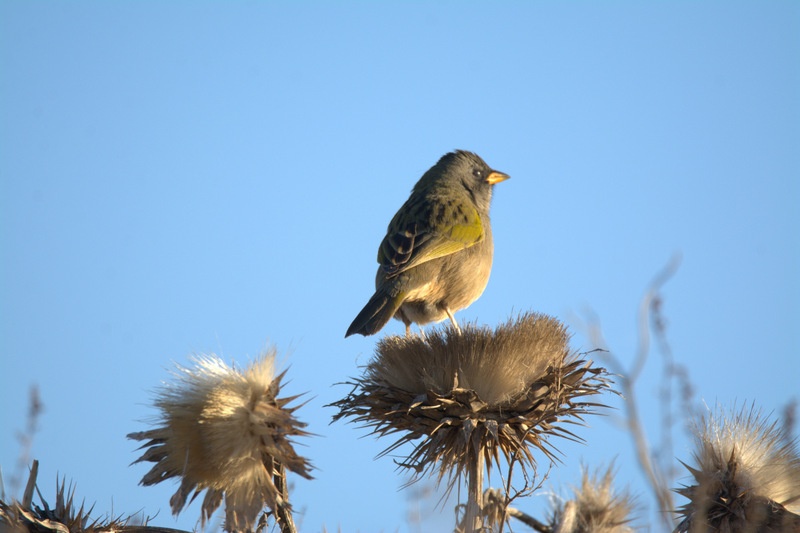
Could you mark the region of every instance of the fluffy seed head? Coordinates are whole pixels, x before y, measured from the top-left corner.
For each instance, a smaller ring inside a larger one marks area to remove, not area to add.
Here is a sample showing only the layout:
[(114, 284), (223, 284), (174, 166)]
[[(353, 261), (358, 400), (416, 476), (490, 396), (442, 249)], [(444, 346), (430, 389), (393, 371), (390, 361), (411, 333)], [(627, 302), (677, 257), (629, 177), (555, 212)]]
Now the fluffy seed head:
[(136, 462), (147, 461), (156, 463), (140, 482), (144, 485), (152, 485), (173, 477), (181, 477), (181, 485), (170, 501), (172, 512), (177, 515), (183, 508), (190, 493), (194, 492), (192, 499), (205, 490), (202, 512), (203, 523), (215, 511), (224, 496), (226, 507), (226, 531), (251, 530), (259, 512), (266, 506), (273, 510), (288, 503), (274, 484), (274, 476), (283, 475), (283, 467), (309, 479), (310, 464), (295, 452), (289, 437), (306, 435), (305, 425), (294, 418), (296, 407), (288, 409), (287, 404), (297, 397), (278, 399), (283, 373), (276, 376), (274, 370), (274, 348), (241, 371), (230, 367), (213, 354), (194, 357), (195, 366), (191, 368), (177, 366), (173, 382), (165, 384), (156, 393), (155, 405), (160, 411), (159, 428), (130, 434), (128, 438), (147, 441), (142, 447), (146, 450)]
[(679, 512), (684, 517), (677, 531), (683, 532), (708, 531), (747, 531), (751, 532), (800, 531), (800, 460), (796, 442), (787, 438), (775, 422), (771, 422), (753, 407), (729, 415), (719, 409), (714, 415), (703, 416), (694, 427), (696, 446), (694, 456), (696, 467), (686, 467), (694, 478), (693, 484), (677, 490), (690, 501)]
[(574, 489), (574, 498), (564, 502), (559, 502), (554, 506), (551, 526), (553, 533), (631, 533), (635, 530), (629, 525), (633, 505), (631, 496), (627, 492), (619, 493), (614, 491), (612, 484), (614, 476), (613, 469), (609, 468), (602, 476), (598, 474), (590, 475), (588, 471), (583, 472), (582, 482), (579, 488)]

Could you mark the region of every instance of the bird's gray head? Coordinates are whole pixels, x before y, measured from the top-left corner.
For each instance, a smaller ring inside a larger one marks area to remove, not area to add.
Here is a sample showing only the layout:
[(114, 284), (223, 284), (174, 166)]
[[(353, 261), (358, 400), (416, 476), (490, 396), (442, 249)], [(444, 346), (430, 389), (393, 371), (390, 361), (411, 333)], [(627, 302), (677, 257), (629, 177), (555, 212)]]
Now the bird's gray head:
[(479, 209), (488, 212), (491, 199), (493, 185), (510, 178), (509, 176), (501, 172), (494, 170), (486, 164), (484, 160), (474, 153), (462, 150), (457, 150), (444, 155), (426, 174), (422, 181), (429, 175), (438, 181), (445, 187), (460, 186), (469, 194)]

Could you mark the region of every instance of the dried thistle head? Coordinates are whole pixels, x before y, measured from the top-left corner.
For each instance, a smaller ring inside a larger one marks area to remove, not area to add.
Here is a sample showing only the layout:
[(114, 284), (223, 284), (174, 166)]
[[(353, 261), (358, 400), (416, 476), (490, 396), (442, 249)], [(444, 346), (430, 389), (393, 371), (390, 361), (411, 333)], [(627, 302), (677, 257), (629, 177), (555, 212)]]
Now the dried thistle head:
[(333, 420), (349, 417), (380, 435), (401, 434), (381, 455), (387, 454), (405, 443), (420, 439), (402, 465), (416, 471), (414, 479), (438, 466), (438, 480), (448, 476), (450, 488), (472, 465), (485, 463), (489, 469), (503, 456), (507, 461), (512, 457), (524, 468), (537, 468), (531, 448), (537, 448), (553, 461), (556, 450), (548, 440), (551, 435), (579, 439), (562, 424), (580, 422), (584, 414), (592, 413), (597, 404), (586, 401), (586, 397), (600, 392), (609, 386), (604, 371), (580, 360), (569, 350), (567, 329), (557, 320), (543, 314), (527, 313), (494, 329), (467, 325), (460, 334), (452, 328), (435, 329), (426, 336), (385, 337), (377, 345), (376, 354), (361, 377), (353, 382), (354, 390), (345, 398), (333, 404), (340, 409)]
[[(42, 495), (37, 483), (38, 471), (38, 461), (34, 460), (30, 472), (25, 495), (21, 501), (4, 502), (0, 499), (0, 532), (5, 533), (51, 532), (58, 531), (81, 533), (94, 533), (123, 530), (134, 522), (133, 516), (119, 517), (91, 518), (93, 507), (86, 509), (84, 502), (77, 508), (75, 501), (76, 486), (72, 483), (67, 486), (63, 477), (56, 485), (55, 505), (51, 507)], [(41, 505), (33, 503), (34, 490), (38, 494)]]
[(557, 503), (554, 507), (552, 517), (550, 521), (551, 530), (555, 533), (631, 533), (635, 530), (630, 525), (633, 500), (628, 492), (616, 492), (612, 486), (614, 475), (613, 467), (609, 467), (602, 476), (598, 473), (591, 475), (588, 471), (584, 470), (580, 487), (574, 489), (574, 497), (567, 501)]
[(800, 531), (800, 459), (796, 442), (786, 437), (783, 430), (753, 407), (730, 414), (718, 409), (716, 414), (702, 417), (694, 426), (696, 445), (694, 456), (696, 467), (686, 466), (694, 478), (694, 483), (677, 491), (690, 501), (679, 510), (683, 520), (676, 531), (693, 532), (722, 531), (763, 533), (789, 531)]
[(165, 384), (157, 391), (155, 405), (160, 411), (159, 428), (127, 435), (132, 439), (148, 441), (141, 447), (147, 449), (136, 462), (147, 461), (156, 463), (140, 482), (144, 485), (152, 485), (173, 477), (181, 478), (180, 487), (170, 500), (172, 512), (177, 515), (183, 508), (190, 493), (194, 492), (192, 499), (205, 490), (201, 521), (205, 522), (225, 498), (226, 520), (225, 527), (228, 531), (252, 529), (258, 514), (266, 505), (273, 511), (288, 504), (276, 482), (287, 469), (309, 479), (310, 466), (306, 459), (296, 454), (289, 438), (308, 434), (302, 429), (306, 426), (294, 417), (295, 408), (286, 405), (297, 397), (278, 398), (284, 373), (275, 375), (274, 366), (275, 352), (274, 348), (241, 371), (230, 367), (214, 355), (196, 356), (194, 369), (178, 366), (172, 383)]

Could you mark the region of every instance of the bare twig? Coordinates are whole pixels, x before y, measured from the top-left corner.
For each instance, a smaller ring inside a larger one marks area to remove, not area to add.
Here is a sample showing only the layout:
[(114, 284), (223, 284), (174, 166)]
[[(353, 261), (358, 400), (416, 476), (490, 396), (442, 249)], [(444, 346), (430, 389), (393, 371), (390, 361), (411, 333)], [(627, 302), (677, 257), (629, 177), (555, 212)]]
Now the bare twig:
[[(674, 461), (673, 434), (675, 423), (673, 399), (673, 392), (676, 384), (680, 390), (680, 411), (685, 421), (693, 418), (695, 414), (695, 405), (691, 402), (694, 395), (693, 387), (690, 381), (688, 370), (675, 362), (666, 331), (666, 320), (663, 314), (663, 299), (659, 293), (652, 301), (650, 308), (651, 317), (650, 321), (654, 336), (658, 344), (658, 350), (662, 357), (662, 378), (659, 393), (661, 412), (661, 437), (660, 444), (654, 454), (661, 466), (661, 470), (666, 480), (674, 480), (677, 476), (677, 466)], [(678, 259), (673, 258), (673, 264)]]
[[(501, 472), (501, 478), (504, 487), (502, 517), (514, 516), (523, 520), (511, 513), (511, 505), (516, 499), (529, 496), (540, 489), (548, 478), (554, 463), (550, 462), (546, 473), (538, 479), (535, 485), (532, 484), (532, 480), (527, 471), (523, 468), (521, 471), (524, 481), (523, 486), (518, 489), (513, 487), (511, 480), (514, 467), (517, 461), (518, 455), (515, 453), (510, 456), (508, 463), (508, 475), (504, 478)], [(500, 523), (497, 533), (503, 533), (507, 519), (503, 519)], [(537, 469), (534, 465), (533, 472), (533, 479), (537, 479), (538, 473)], [(527, 516), (521, 511), (514, 509), (515, 514)]]
[(782, 418), (782, 422), (783, 430), (782, 434), (786, 442), (790, 442), (794, 439), (797, 421), (798, 399), (792, 399), (784, 406)]
[[(664, 387), (670, 387), (670, 382), (674, 374), (671, 353), (665, 339), (663, 318), (660, 313), (661, 301), (661, 288), (676, 272), (681, 258), (676, 254), (654, 278), (644, 296), (640, 305), (638, 317), (638, 344), (635, 357), (630, 370), (626, 372), (620, 360), (609, 351), (602, 356), (619, 376), (618, 382), (622, 392), (626, 413), (625, 424), (633, 440), (638, 462), (647, 479), (659, 506), (660, 515), (665, 526), (670, 530), (675, 526), (670, 516), (674, 508), (670, 479), (671, 466), (666, 474), (664, 469), (654, 462), (638, 408), (639, 403), (636, 394), (636, 383), (646, 363), (650, 350), (651, 340), (650, 336), (651, 318), (655, 319), (654, 327), (659, 337), (661, 347), (666, 349), (665, 369), (669, 373), (663, 377), (667, 382)], [(596, 319), (589, 329), (589, 335), (596, 346), (606, 346), (599, 323)], [(665, 392), (662, 386), (661, 397), (662, 402), (671, 402), (671, 392)], [(668, 412), (662, 416), (662, 420), (672, 426), (672, 415)], [(671, 448), (671, 435), (664, 440), (666, 448)], [(670, 410), (669, 405), (665, 405), (663, 409)], [(670, 428), (664, 428), (666, 436)]]
[[(109, 531), (107, 532), (122, 533), (195, 533), (190, 531), (156, 526), (140, 525), (123, 525), (119, 526), (115, 525), (104, 528), (95, 527), (94, 530), (98, 532)], [(52, 526), (56, 523), (53, 522), (48, 523)]]
[(526, 525), (541, 533), (553, 533), (553, 529), (549, 526), (537, 520), (533, 517), (515, 508), (507, 507), (507, 515), (519, 520)]
[(31, 462), (30, 454), (32, 447), (35, 434), (38, 429), (38, 421), (43, 409), (38, 387), (35, 385), (31, 385), (29, 392), (28, 413), (27, 413), (25, 430), (17, 433), (17, 439), (20, 445), (20, 452), (17, 461), (16, 467), (9, 480), (9, 491), (12, 498), (17, 494), (22, 484), (23, 474)]

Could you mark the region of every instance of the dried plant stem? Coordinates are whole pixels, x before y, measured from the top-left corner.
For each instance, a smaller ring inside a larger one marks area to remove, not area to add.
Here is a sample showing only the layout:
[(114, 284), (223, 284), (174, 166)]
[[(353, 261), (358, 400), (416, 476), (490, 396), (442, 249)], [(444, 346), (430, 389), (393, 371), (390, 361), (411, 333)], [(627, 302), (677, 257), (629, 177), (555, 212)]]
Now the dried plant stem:
[[(120, 533), (194, 533), (196, 532), (179, 529), (145, 525), (121, 525), (102, 530), (105, 531)], [(60, 529), (52, 529), (55, 531), (60, 531)], [(102, 531), (95, 528), (94, 531)]]
[[(17, 465), (11, 475), (9, 481), (9, 494), (17, 494), (22, 484), (24, 473), (31, 461), (31, 451), (35, 434), (37, 431), (39, 418), (43, 410), (43, 405), (39, 395), (38, 387), (34, 385), (30, 387), (28, 411), (26, 421), (26, 427), (24, 432), (18, 432), (17, 439), (20, 445), (20, 453), (17, 461)], [(0, 492), (5, 500), (5, 490), (0, 482)]]
[[(627, 425), (634, 441), (638, 462), (648, 479), (662, 511), (670, 511), (674, 508), (671, 491), (667, 482), (652, 462), (649, 445), (647, 441), (638, 410), (633, 384), (628, 379), (622, 379), (620, 383), (625, 401), (627, 416)], [(673, 528), (669, 512), (661, 512), (666, 527)]]
[(291, 512), (291, 507), (288, 503), (289, 499), (288, 488), (286, 481), (286, 470), (282, 463), (277, 463), (277, 471), (273, 477), (275, 486), (283, 502), (282, 504), (278, 505), (275, 512), (277, 522), (282, 533), (297, 533), (297, 529)]
[(36, 488), (36, 484), (38, 473), (39, 461), (34, 459), (32, 463), (28, 480), (23, 496), (22, 503), (23, 508), (30, 509), (32, 504), (34, 492)]
[[(635, 359), (629, 371), (625, 370), (619, 359), (608, 351), (604, 357), (618, 376), (618, 381), (624, 401), (626, 412), (625, 424), (632, 437), (638, 462), (647, 479), (657, 501), (664, 526), (671, 531), (675, 525), (671, 518), (674, 507), (669, 472), (665, 472), (659, 465), (654, 463), (651, 448), (647, 440), (638, 407), (639, 403), (636, 396), (636, 384), (644, 367), (650, 352), (650, 323), (652, 316), (658, 313), (661, 303), (661, 288), (676, 271), (680, 261), (680, 256), (674, 256), (651, 283), (640, 305), (638, 320), (639, 340)], [(592, 339), (596, 346), (606, 346), (599, 324), (595, 323), (589, 331)], [(662, 402), (670, 398), (664, 394), (662, 387), (661, 396)], [(663, 378), (669, 380), (670, 375)], [(671, 443), (667, 439), (666, 446)]]
[[(669, 528), (675, 527), (670, 517), (674, 508), (672, 492), (670, 488), (669, 473), (663, 472), (653, 461), (650, 447), (646, 439), (638, 408), (638, 402), (635, 395), (635, 384), (643, 368), (650, 350), (650, 319), (653, 313), (657, 312), (661, 302), (660, 292), (663, 285), (676, 271), (680, 260), (679, 256), (674, 256), (670, 261), (654, 279), (641, 303), (639, 318), (639, 333), (640, 341), (634, 366), (629, 376), (621, 380), (626, 408), (628, 415), (627, 419), (628, 427), (634, 439), (637, 457), (641, 467), (648, 478), (658, 503), (665, 526)], [(664, 430), (669, 434), (669, 427)], [(664, 407), (669, 410), (669, 405)]]
[(548, 525), (541, 522), (529, 515), (516, 508), (508, 507), (506, 512), (508, 516), (515, 518), (536, 531), (542, 533), (553, 533), (553, 529)]
[(483, 531), (483, 483), (484, 459), (482, 453), (475, 453), (475, 461), (470, 461), (468, 476), (468, 500), (466, 508), (466, 514), (464, 523), (467, 533)]

